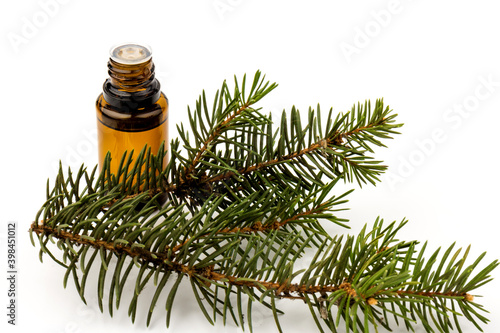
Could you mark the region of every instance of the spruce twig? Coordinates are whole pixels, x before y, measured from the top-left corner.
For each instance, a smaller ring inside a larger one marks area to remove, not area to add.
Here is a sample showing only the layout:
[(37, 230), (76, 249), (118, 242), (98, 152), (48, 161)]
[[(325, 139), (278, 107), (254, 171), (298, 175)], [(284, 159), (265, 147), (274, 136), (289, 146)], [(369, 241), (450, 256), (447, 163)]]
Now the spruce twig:
[[(348, 331), (368, 332), (380, 326), (390, 329), (390, 321), (411, 331), (417, 323), (428, 332), (461, 330), (459, 316), (465, 317), (479, 328), (488, 321), (473, 295), (476, 289), (492, 280), (490, 273), (499, 265), (497, 260), (479, 269), (485, 253), (467, 265), (468, 247), (463, 255), (451, 245), (441, 256), (439, 248), (425, 260), (426, 242), (420, 247), (417, 241), (399, 241), (396, 234), (407, 222), (385, 224), (378, 218), (372, 226), (365, 225), (358, 235), (329, 235), (322, 226), (327, 221), (348, 228), (347, 221), (337, 214), (344, 210), (350, 191), (337, 195), (332, 194), (338, 181), (375, 184), (386, 167), (371, 157), (375, 147), (384, 147), (382, 140), (390, 139), (400, 125), (395, 122), (396, 115), (378, 99), (373, 109), (370, 102), (356, 105), (348, 112), (334, 116), (331, 108), (324, 125), (320, 108), (307, 111), (307, 121), (303, 124), (298, 110), (294, 107), (289, 114), (283, 113), (277, 129), (271, 117), (263, 114), (257, 103), (276, 87), (258, 72), (248, 85), (246, 77), (231, 90), (225, 82), (214, 98), (213, 107), (209, 109), (205, 91), (199, 98), (194, 109), (189, 109), (190, 134), (179, 124), (179, 138), (171, 142), (169, 164), (162, 165), (166, 152), (162, 146), (157, 153), (146, 147), (135, 157), (134, 152), (123, 155), (117, 175), (110, 173), (108, 154), (100, 174), (83, 166), (76, 173), (60, 171), (52, 188), (47, 182), (47, 198), (30, 229), (33, 245), (36, 237), (40, 246), (40, 260), (45, 254), (65, 268), (64, 286), (72, 276), (77, 292), (85, 303), (87, 281), (93, 267), (99, 271), (97, 292), (99, 307), (104, 308), (104, 288), (110, 288), (108, 307), (110, 314), (119, 305), (127, 282), (135, 283), (135, 291), (129, 307), (129, 315), (135, 320), (141, 290), (152, 281), (156, 289), (150, 305), (147, 320), (148, 326), (161, 293), (168, 293), (165, 306), (168, 326), (179, 284), (185, 279), (189, 280), (200, 309), (210, 323), (231, 317), (237, 325), (252, 327), (252, 304), (259, 301), (271, 311), (280, 331), (279, 317), (282, 313), (277, 307), (277, 299), (301, 299), (309, 309), (319, 330), (329, 329), (334, 333), (341, 325)], [(293, 267), (312, 250), (313, 256), (306, 269), (298, 270)], [(56, 243), (61, 255), (54, 254), (48, 242)], [(166, 286), (169, 279), (176, 280), (168, 291)], [(161, 196), (168, 197), (164, 205), (159, 204)]]

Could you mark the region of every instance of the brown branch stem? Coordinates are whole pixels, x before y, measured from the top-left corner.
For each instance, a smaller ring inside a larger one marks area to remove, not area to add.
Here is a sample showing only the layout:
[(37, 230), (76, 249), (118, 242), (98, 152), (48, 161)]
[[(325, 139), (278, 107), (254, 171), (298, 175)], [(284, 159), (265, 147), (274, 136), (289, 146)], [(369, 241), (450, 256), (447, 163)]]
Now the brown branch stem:
[[(82, 237), (63, 230), (59, 230), (45, 225), (40, 225), (34, 222), (30, 230), (34, 232), (38, 235), (51, 235), (56, 238), (66, 240), (78, 245), (90, 246), (98, 249), (103, 248), (118, 255), (125, 254), (133, 258), (138, 257), (143, 261), (157, 265), (163, 265), (165, 269), (189, 276), (191, 278), (203, 277), (209, 281), (226, 283), (235, 286), (242, 286), (253, 288), (268, 290), (275, 290), (275, 294), (279, 297), (304, 299), (304, 294), (320, 294), (322, 295), (343, 289), (349, 295), (354, 298), (361, 298), (368, 302), (376, 296), (371, 296), (368, 300), (362, 295), (357, 295), (355, 289), (349, 282), (345, 281), (339, 285), (306, 285), (294, 284), (287, 280), (283, 283), (252, 280), (239, 278), (235, 276), (230, 276), (214, 271), (212, 267), (208, 267), (198, 268), (195, 266), (190, 267), (168, 259), (165, 253), (151, 252), (145, 249), (121, 244), (115, 244), (102, 240), (94, 240)], [(442, 296), (451, 297), (461, 297), (467, 301), (471, 301), (474, 297), (466, 293), (440, 292), (422, 292), (403, 290), (391, 291), (401, 297), (416, 295), (428, 297), (438, 297)], [(382, 296), (388, 290), (382, 290), (377, 293)], [(290, 295), (292, 294), (298, 294), (298, 296)]]
[[(304, 216), (309, 215), (313, 213), (319, 213), (323, 212), (328, 209), (325, 207), (326, 203), (322, 203), (317, 207), (301, 213), (299, 213), (282, 221), (275, 220), (271, 223), (262, 224), (260, 221), (255, 222), (254, 224), (248, 227), (243, 227), (225, 228), (217, 232), (216, 234), (233, 234), (237, 233), (246, 234), (262, 232), (268, 232), (274, 230), (278, 230), (287, 224), (296, 220)], [(177, 245), (172, 248), (172, 253), (176, 253), (185, 245), (191, 242), (191, 239), (188, 239), (183, 242)], [(210, 235), (209, 233), (204, 235), (200, 236), (200, 238)]]
[(224, 120), (214, 131), (206, 140), (203, 145), (197, 153), (195, 157), (188, 168), (185, 168), (185, 174), (188, 180), (191, 178), (191, 175), (197, 167), (199, 161), (210, 144), (216, 137), (220, 135), (220, 131), (235, 118), (250, 106), (250, 103), (245, 103), (237, 110), (231, 115)]
[[(244, 168), (241, 168), (237, 171), (239, 175), (251, 173), (278, 164), (295, 159), (304, 155), (309, 154), (322, 148), (325, 148), (332, 144), (338, 146), (343, 143), (343, 139), (368, 129), (381, 125), (387, 119), (383, 118), (379, 122), (358, 128), (352, 130), (344, 133), (337, 133), (334, 137), (327, 139), (323, 139), (302, 150), (268, 161)], [(210, 178), (205, 181), (207, 183), (213, 183), (228, 179), (236, 175), (235, 171), (230, 171)], [(353, 162), (349, 160), (345, 159), (349, 163)]]
[[(244, 168), (240, 168), (237, 173), (241, 175), (251, 173), (283, 162), (297, 158), (303, 155), (308, 154), (322, 147), (322, 143), (318, 142), (313, 144), (309, 147), (288, 155), (283, 156), (279, 158), (264, 162), (256, 164), (252, 166)], [(228, 179), (237, 174), (233, 171), (230, 171), (213, 177), (206, 180), (207, 183), (213, 183)]]

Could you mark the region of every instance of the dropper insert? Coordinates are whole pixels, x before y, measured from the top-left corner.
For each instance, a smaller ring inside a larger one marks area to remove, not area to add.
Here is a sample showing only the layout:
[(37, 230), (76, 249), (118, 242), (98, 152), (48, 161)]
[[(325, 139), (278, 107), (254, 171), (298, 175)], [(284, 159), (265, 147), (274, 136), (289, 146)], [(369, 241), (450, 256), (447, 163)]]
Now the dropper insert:
[(125, 43), (112, 47), (110, 51), (110, 57), (112, 60), (121, 64), (131, 65), (143, 63), (151, 59), (152, 55), (152, 51), (149, 46), (132, 43)]

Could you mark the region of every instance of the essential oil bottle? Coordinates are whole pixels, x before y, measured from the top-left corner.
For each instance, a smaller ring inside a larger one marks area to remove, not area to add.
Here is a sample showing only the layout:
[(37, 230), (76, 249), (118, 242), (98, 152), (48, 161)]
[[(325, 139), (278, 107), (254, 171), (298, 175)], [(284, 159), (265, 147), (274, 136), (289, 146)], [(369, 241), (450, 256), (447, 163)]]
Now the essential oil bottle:
[(102, 169), (105, 156), (109, 150), (111, 157), (111, 172), (116, 174), (123, 154), (126, 150), (129, 154), (133, 148), (135, 157), (147, 143), (153, 154), (157, 153), (161, 144), (165, 141), (165, 149), (167, 149), (168, 139), (168, 98), (160, 91), (160, 84), (155, 77), (155, 69), (152, 59), (152, 52), (150, 47), (133, 43), (126, 43), (113, 47), (110, 51), (110, 57), (108, 65), (109, 78), (104, 82), (103, 89), (96, 102), (97, 117), (99, 166)]

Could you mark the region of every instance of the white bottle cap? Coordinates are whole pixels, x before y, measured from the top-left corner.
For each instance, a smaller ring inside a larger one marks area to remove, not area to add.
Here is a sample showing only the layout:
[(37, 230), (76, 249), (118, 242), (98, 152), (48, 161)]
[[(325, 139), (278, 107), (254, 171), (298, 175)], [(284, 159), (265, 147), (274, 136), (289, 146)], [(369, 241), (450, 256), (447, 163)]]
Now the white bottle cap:
[(151, 59), (152, 55), (152, 48), (146, 45), (142, 45), (135, 43), (124, 43), (112, 47), (110, 51), (110, 58), (114, 61), (123, 64), (131, 65), (143, 63)]

